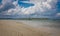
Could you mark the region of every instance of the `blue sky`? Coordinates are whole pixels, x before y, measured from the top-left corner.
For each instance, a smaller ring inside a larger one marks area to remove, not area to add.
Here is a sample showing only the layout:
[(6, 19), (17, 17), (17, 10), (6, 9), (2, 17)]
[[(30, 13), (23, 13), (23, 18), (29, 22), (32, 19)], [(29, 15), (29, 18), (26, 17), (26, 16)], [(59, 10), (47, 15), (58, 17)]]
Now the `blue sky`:
[(0, 18), (26, 18), (30, 17), (35, 18), (55, 18), (60, 19), (60, 0), (0, 0)]

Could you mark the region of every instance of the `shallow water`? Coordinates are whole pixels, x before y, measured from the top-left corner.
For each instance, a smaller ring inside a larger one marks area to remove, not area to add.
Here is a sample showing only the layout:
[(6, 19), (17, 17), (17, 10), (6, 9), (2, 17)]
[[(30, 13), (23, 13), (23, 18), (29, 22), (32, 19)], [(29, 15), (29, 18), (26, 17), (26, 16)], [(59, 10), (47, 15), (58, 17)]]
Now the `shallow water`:
[(18, 22), (22, 22), (33, 27), (47, 27), (56, 28), (60, 28), (60, 21), (56, 21), (50, 20), (17, 20)]

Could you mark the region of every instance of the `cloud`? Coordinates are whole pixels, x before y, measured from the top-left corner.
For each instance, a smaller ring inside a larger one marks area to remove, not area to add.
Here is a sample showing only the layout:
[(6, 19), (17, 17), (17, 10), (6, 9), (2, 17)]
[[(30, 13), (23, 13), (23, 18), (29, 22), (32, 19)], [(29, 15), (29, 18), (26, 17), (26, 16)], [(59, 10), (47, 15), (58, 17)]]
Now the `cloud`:
[(56, 16), (60, 16), (60, 13), (57, 13)]
[[(52, 3), (56, 4), (57, 2), (57, 0), (36, 0), (38, 1), (34, 0), (29, 0), (31, 1), (23, 1), (21, 2), (28, 3), (33, 3), (35, 5), (27, 8), (22, 7), (21, 9), (20, 7), (18, 3), (19, 2), (13, 2), (13, 3), (16, 7), (17, 8), (13, 9), (8, 10), (7, 14), (8, 13), (10, 12), (11, 14), (13, 10), (15, 12), (12, 14), (17, 14), (21, 15), (19, 13), (28, 15), (36, 13), (42, 13), (50, 10), (53, 11), (53, 9), (51, 9), (55, 6), (51, 4), (54, 4)], [(16, 4), (18, 5), (15, 5)], [(17, 9), (18, 9), (18, 10), (17, 11)]]
[(13, 0), (2, 0), (2, 4), (0, 6), (0, 14), (2, 12), (6, 13), (3, 11), (6, 11), (10, 9), (15, 7), (12, 3)]
[[(15, 1), (15, 0), (5, 0), (3, 2), (4, 5), (2, 5), (3, 6), (2, 8), (5, 10), (2, 10), (2, 11), (8, 11), (1, 14), (5, 14), (5, 15), (31, 15), (31, 14), (34, 14), (34, 17), (35, 15), (39, 15), (40, 16), (40, 15), (45, 15), (44, 13), (48, 13), (47, 15), (50, 15), (56, 11), (56, 8), (55, 6), (57, 2), (57, 0), (30, 0), (30, 1), (19, 1), (24, 3), (30, 3), (30, 4), (34, 4), (34, 6), (31, 6), (26, 8), (25, 7), (21, 7), (20, 4), (18, 4), (18, 1)], [(7, 4), (8, 3), (10, 4), (7, 9), (5, 8), (6, 6), (5, 5), (9, 5)], [(22, 4), (23, 6), (24, 4)], [(13, 7), (15, 7), (13, 8)], [(50, 11), (52, 11), (50, 12)], [(49, 14), (49, 13), (51, 13)], [(1, 7), (0, 7), (1, 8)], [(10, 8), (9, 7), (10, 7)], [(0, 10), (1, 10), (1, 9)]]
[(0, 9), (0, 13), (1, 12), (11, 9), (9, 8), (14, 8), (14, 5), (9, 3), (8, 3), (4, 5), (1, 5)]

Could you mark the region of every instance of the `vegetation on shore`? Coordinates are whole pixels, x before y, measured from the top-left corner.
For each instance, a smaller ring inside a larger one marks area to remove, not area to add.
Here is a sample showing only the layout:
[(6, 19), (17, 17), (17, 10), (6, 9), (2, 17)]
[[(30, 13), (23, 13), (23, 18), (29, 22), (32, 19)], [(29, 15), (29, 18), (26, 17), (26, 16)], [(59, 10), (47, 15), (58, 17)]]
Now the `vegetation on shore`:
[(1, 19), (8, 19), (19, 20), (48, 20), (48, 18), (0, 18)]

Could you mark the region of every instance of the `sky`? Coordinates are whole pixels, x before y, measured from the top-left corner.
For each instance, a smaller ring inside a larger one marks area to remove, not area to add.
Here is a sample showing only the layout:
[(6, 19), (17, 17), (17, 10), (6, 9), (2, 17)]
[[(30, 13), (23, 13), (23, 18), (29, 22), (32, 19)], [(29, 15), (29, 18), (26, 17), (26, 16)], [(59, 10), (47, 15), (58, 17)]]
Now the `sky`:
[(54, 18), (59, 19), (60, 19), (60, 0), (0, 0), (0, 18), (30, 18), (28, 17), (33, 18), (51, 18), (56, 19)]

